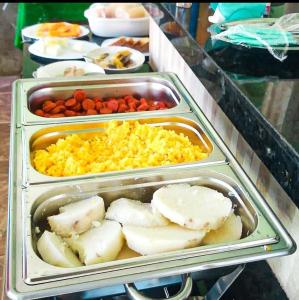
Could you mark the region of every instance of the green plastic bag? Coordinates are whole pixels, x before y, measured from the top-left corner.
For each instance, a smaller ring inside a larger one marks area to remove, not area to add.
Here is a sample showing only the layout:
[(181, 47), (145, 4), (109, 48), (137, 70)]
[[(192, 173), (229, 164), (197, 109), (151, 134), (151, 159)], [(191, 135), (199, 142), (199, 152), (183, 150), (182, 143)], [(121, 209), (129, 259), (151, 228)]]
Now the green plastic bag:
[(259, 28), (255, 26), (246, 25), (239, 25), (235, 26), (230, 35), (227, 30), (227, 37), (236, 44), (245, 44), (249, 46), (261, 46), (265, 45), (261, 42), (264, 41), (268, 45), (272, 47), (296, 46), (298, 45), (297, 41), (295, 40), (290, 32), (286, 32), (280, 31), (274, 28), (269, 29), (267, 28)]
[[(214, 40), (218, 40), (227, 42), (232, 43), (236, 45), (242, 45), (250, 48), (253, 47), (257, 47), (267, 49), (273, 57), (281, 61), (285, 60), (287, 57), (287, 52), (290, 47), (298, 46), (299, 44), (298, 39), (295, 39), (292, 32), (287, 31), (280, 26), (271, 26), (266, 27), (261, 25), (255, 24), (244, 24), (240, 25), (235, 25), (224, 31), (210, 37)], [(293, 25), (295, 31), (297, 25)]]
[(213, 10), (218, 12), (222, 15), (223, 21), (230, 21), (247, 19), (254, 18), (258, 18), (262, 17), (266, 7), (266, 3), (211, 3), (210, 6)]
[(23, 28), (32, 25), (43, 22), (52, 22), (61, 21), (82, 23), (87, 21), (84, 15), (84, 11), (90, 7), (91, 3), (44, 3), (18, 3), (18, 11), (16, 23), (16, 27), (14, 44), (16, 48), (22, 49), (22, 39), (21, 32)]

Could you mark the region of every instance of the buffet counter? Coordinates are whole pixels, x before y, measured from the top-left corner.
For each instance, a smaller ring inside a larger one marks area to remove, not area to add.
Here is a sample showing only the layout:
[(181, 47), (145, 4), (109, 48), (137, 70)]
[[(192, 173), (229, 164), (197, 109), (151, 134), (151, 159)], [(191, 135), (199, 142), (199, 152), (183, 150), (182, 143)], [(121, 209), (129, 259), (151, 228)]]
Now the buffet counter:
[[(299, 147), (298, 142), (298, 100), (297, 96), (299, 74), (298, 50), (289, 50), (286, 54), (286, 59), (281, 62), (273, 57), (266, 49), (244, 47), (224, 42), (219, 42), (211, 39), (212, 32), (218, 30), (215, 24), (205, 29), (202, 19), (197, 22), (196, 16), (192, 16), (192, 9), (181, 9), (172, 4), (164, 4), (161, 8), (166, 13), (162, 23), (176, 22), (178, 34), (172, 34), (166, 33), (167, 38), (176, 50), (180, 52), (186, 62), (208, 91), (257, 155), (263, 162), (297, 206), (299, 205), (298, 188)], [(200, 41), (200, 45), (192, 38), (191, 33), (194, 26)], [(202, 35), (206, 36), (202, 39)]]
[[(298, 85), (298, 61), (296, 51), (288, 51), (286, 60), (282, 63), (278, 62), (265, 50), (244, 48), (226, 43), (222, 43), (221, 47), (214, 48), (211, 40), (209, 31), (202, 30), (205, 20), (200, 19), (191, 9), (178, 8), (173, 4), (164, 4), (159, 7), (164, 13), (164, 18), (159, 22), (153, 22), (150, 35), (155, 36), (156, 43), (151, 47), (154, 53), (151, 57), (152, 63), (159, 70), (176, 72), (231, 151), (271, 206), (296, 239), (298, 235), (299, 212), (298, 207), (298, 164), (299, 160), (298, 151), (298, 99), (297, 95)], [(270, 265), (279, 279), (281, 284), (291, 298), (299, 293), (293, 289), (298, 273), (295, 266), (299, 263), (298, 253), (289, 258), (268, 261)], [(171, 24), (172, 32), (165, 31), (165, 24)], [(196, 29), (200, 45), (195, 41)]]

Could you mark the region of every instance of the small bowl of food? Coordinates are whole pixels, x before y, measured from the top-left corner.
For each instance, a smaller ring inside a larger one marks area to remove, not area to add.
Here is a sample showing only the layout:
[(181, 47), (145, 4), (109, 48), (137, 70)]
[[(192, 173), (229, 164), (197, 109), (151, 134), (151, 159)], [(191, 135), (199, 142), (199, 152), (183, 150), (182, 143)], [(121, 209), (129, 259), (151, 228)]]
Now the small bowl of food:
[(148, 36), (149, 32), (149, 22), (150, 18), (147, 12), (141, 3), (94, 3), (84, 12), (84, 16), (88, 19), (90, 29), (92, 33), (98, 36), (105, 37), (117, 37), (126, 35), (129, 36)]
[(176, 22), (169, 22), (162, 24), (160, 27), (162, 30), (169, 38), (180, 37), (184, 35), (184, 33), (182, 29), (180, 27)]
[(96, 64), (103, 68), (107, 73), (127, 73), (134, 72), (141, 68), (145, 60), (145, 56), (140, 52), (136, 50), (127, 47), (115, 46), (108, 47), (102, 47), (91, 51), (87, 53), (84, 57), (85, 61)]
[(104, 69), (98, 65), (82, 61), (78, 61), (72, 60), (74, 61), (62, 61), (49, 64), (38, 68), (32, 75), (36, 78), (40, 78), (61, 77), (72, 77), (92, 75), (98, 75), (105, 74)]

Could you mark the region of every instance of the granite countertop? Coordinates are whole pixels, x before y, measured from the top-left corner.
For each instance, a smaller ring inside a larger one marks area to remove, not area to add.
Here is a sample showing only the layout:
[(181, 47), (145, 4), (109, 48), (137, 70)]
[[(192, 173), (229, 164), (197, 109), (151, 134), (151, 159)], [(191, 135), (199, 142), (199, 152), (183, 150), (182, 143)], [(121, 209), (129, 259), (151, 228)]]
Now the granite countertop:
[[(188, 64), (235, 126), (284, 189), (299, 208), (299, 92), (299, 68), (298, 51), (288, 51), (286, 59), (282, 62), (275, 59), (266, 49), (249, 49), (241, 46), (237, 46), (224, 42), (216, 45), (211, 39), (211, 27), (205, 28), (204, 19), (198, 13), (200, 4), (194, 2), (190, 9), (179, 8), (173, 3), (156, 4), (164, 14), (163, 18), (155, 20), (168, 38), (183, 57)], [(171, 22), (176, 28), (176, 34), (171, 34), (164, 30), (166, 24)]]

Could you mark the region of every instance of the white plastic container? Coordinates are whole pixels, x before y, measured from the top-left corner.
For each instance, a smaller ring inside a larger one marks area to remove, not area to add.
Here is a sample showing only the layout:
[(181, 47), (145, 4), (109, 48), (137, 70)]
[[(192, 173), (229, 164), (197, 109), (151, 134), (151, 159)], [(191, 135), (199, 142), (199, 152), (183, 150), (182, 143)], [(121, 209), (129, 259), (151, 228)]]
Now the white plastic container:
[(92, 33), (98, 36), (105, 37), (133, 36), (149, 36), (149, 16), (141, 18), (124, 19), (118, 18), (108, 18), (98, 17), (95, 11), (96, 7), (108, 5), (108, 3), (94, 3), (88, 8), (90, 9), (85, 10), (84, 15), (88, 20), (90, 29)]

